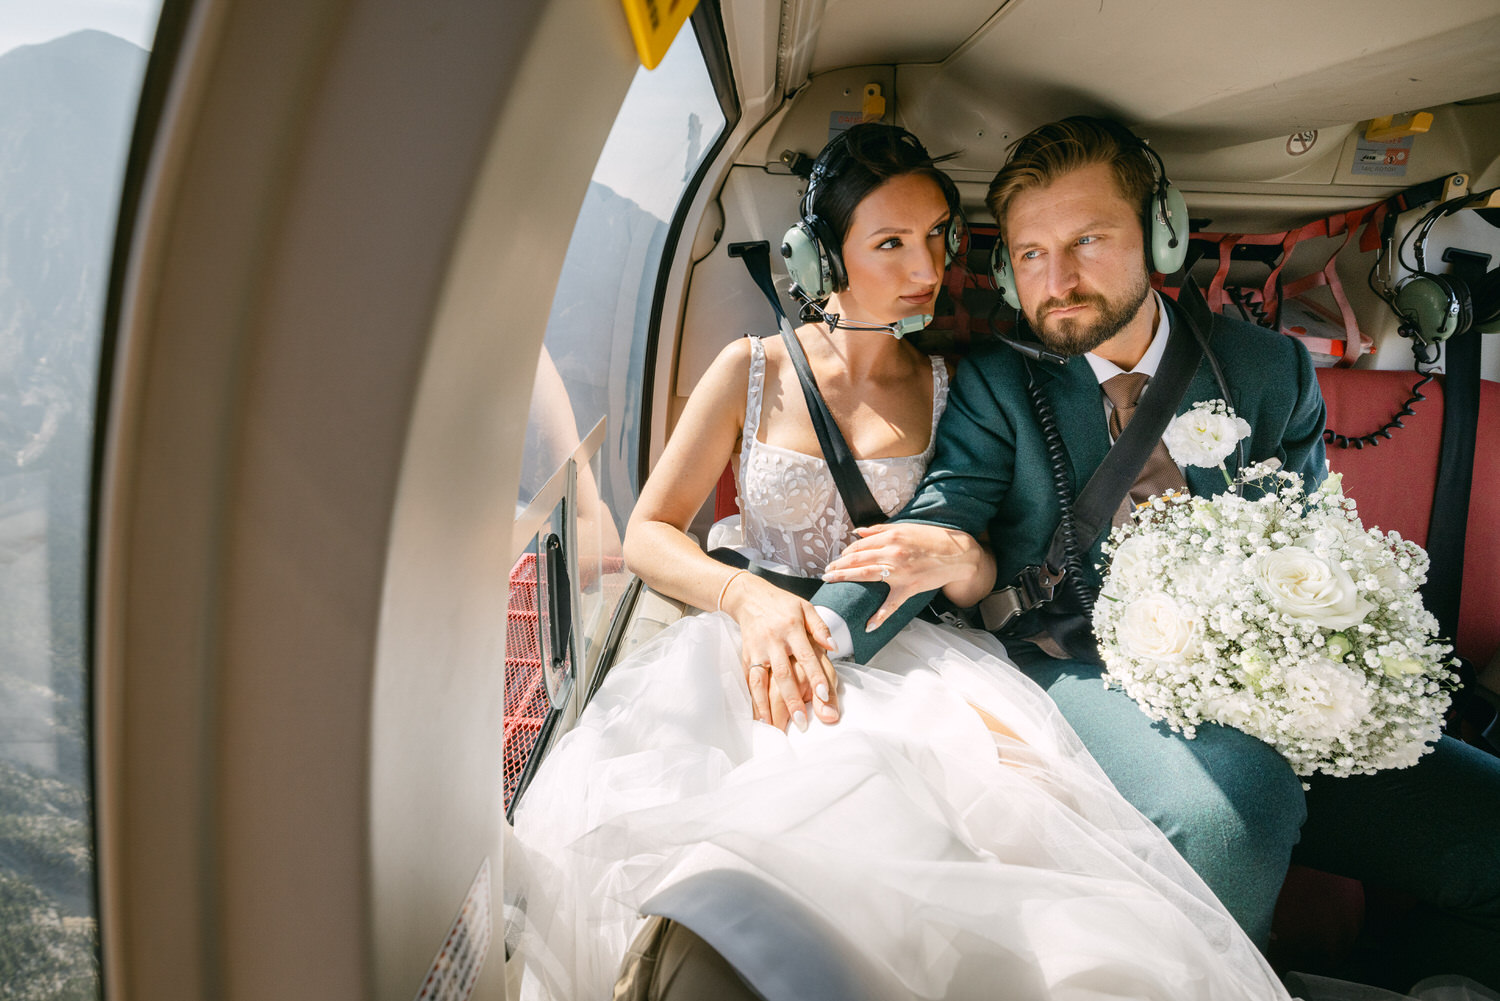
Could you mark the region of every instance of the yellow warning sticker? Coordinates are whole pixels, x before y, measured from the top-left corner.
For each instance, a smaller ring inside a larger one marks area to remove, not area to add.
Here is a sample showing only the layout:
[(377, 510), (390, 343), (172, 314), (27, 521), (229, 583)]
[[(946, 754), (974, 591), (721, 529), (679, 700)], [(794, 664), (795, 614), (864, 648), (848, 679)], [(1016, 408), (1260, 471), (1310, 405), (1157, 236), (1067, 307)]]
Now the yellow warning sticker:
[(641, 63), (648, 69), (654, 69), (661, 61), (681, 27), (697, 5), (697, 0), (621, 0)]

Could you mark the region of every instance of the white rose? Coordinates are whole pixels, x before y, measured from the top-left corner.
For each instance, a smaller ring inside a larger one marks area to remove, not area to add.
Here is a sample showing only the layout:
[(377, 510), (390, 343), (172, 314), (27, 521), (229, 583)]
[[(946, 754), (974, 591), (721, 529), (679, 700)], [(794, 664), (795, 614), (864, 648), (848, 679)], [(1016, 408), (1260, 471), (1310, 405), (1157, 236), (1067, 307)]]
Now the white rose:
[(1290, 714), (1296, 733), (1315, 740), (1329, 740), (1359, 728), (1367, 719), (1370, 709), (1370, 696), (1362, 676), (1354, 670), (1323, 657), (1316, 657), (1288, 669), (1285, 678)]
[(1342, 483), (1342, 474), (1330, 470), (1326, 474), (1324, 479), (1315, 493), (1331, 497), (1343, 498)]
[(1199, 708), (1203, 716), (1207, 719), (1257, 735), (1268, 732), (1271, 728), (1269, 724), (1269, 709), (1256, 694), (1246, 691), (1236, 691), (1217, 694), (1204, 698)]
[(1373, 574), (1380, 587), (1389, 589), (1399, 595), (1415, 590), (1414, 584), (1410, 577), (1397, 566), (1394, 559), (1383, 554), (1374, 560)]
[(1300, 546), (1287, 546), (1250, 558), (1249, 573), (1252, 579), (1264, 589), (1272, 606), (1284, 614), (1326, 628), (1341, 629), (1360, 623), (1375, 606), (1359, 596), (1355, 582), (1342, 567)]
[(1146, 575), (1149, 565), (1151, 546), (1140, 534), (1128, 536), (1116, 549), (1110, 559), (1109, 578), (1118, 587), (1123, 587), (1128, 582), (1139, 581)]
[(1441, 734), (1434, 732), (1430, 737), (1409, 740), (1388, 748), (1382, 753), (1374, 756), (1368, 763), (1370, 767), (1378, 771), (1400, 769), (1414, 766), (1421, 757), (1429, 752), (1428, 740), (1435, 741)]
[(1187, 412), (1174, 418), (1163, 433), (1162, 439), (1175, 462), (1186, 466), (1209, 467), (1219, 466), (1235, 448), (1236, 443), (1251, 434), (1250, 424), (1237, 416), (1220, 401), (1216, 401), (1219, 405), (1199, 403)]
[(1381, 669), (1389, 677), (1398, 678), (1404, 675), (1414, 675), (1424, 673), (1427, 669), (1427, 665), (1419, 659), (1408, 656), (1389, 656), (1381, 658)]
[(1116, 629), (1117, 640), (1126, 654), (1137, 659), (1160, 660), (1180, 659), (1189, 651), (1196, 637), (1196, 621), (1171, 597), (1158, 591), (1134, 599), (1125, 608)]

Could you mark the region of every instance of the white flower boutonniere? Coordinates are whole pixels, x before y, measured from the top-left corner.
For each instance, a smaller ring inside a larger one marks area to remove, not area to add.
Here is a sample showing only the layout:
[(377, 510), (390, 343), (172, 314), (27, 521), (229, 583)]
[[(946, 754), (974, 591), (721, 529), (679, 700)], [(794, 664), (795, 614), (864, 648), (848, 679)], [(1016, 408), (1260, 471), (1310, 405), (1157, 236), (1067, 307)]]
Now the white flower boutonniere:
[(1174, 418), (1164, 431), (1162, 439), (1174, 461), (1180, 465), (1210, 468), (1217, 466), (1222, 469), (1224, 461), (1235, 448), (1237, 443), (1251, 434), (1251, 426), (1243, 419), (1238, 417), (1226, 401), (1220, 399), (1196, 404), (1188, 411)]

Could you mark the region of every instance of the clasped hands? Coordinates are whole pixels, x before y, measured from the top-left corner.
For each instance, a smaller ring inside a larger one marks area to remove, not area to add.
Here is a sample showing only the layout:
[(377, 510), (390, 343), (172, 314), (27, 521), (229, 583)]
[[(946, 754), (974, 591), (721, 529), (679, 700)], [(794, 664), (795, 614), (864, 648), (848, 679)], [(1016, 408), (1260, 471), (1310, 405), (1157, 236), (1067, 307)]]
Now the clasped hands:
[[(839, 719), (837, 674), (828, 655), (835, 647), (826, 624), (810, 603), (754, 575), (742, 574), (730, 583), (720, 604), (739, 624), (742, 638), (741, 657), (755, 718), (785, 731), (788, 721), (805, 731), (808, 705), (821, 721), (832, 724)], [(980, 544), (966, 533), (938, 526), (903, 522), (856, 529), (859, 538), (826, 567), (824, 581), (885, 582), (891, 590), (865, 627), (873, 631), (910, 598), (974, 577), (984, 558)]]

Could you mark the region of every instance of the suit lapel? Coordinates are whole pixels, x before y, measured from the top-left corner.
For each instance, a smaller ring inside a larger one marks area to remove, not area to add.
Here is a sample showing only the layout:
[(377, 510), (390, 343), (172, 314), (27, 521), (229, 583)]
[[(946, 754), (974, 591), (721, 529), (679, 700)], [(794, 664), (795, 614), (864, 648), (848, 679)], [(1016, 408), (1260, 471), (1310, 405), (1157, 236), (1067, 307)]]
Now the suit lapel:
[[(1206, 355), (1200, 362), (1175, 412), (1180, 416), (1197, 404), (1223, 398), (1223, 393), (1214, 376), (1209, 360)], [(1184, 475), (1192, 495), (1205, 496), (1220, 492), (1225, 486), (1223, 473), (1217, 468), (1185, 467)], [(1187, 323), (1182, 308), (1177, 303), (1167, 299), (1174, 329)], [(1208, 338), (1211, 345), (1215, 331), (1211, 330)], [(1217, 316), (1213, 324), (1217, 327)]]

